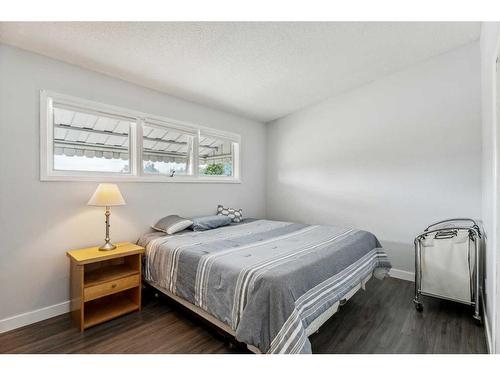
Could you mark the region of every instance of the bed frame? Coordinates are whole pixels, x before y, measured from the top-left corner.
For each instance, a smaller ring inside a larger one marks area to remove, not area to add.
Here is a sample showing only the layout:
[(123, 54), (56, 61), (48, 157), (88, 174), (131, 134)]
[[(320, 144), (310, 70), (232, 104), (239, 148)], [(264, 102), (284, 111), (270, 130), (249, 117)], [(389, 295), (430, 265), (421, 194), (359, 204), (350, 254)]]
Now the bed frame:
[[(191, 311), (202, 318), (206, 320), (217, 327), (221, 329), (230, 335), (235, 339), (236, 333), (231, 327), (215, 318), (214, 316), (208, 313), (199, 307), (189, 302), (184, 299), (173, 294), (167, 290), (161, 287), (155, 283), (148, 281), (143, 281), (158, 291), (177, 302)], [(262, 354), (262, 352), (256, 347), (252, 345), (245, 344), (250, 351), (256, 354)]]
[[(199, 307), (174, 294), (151, 281), (143, 281), (164, 295), (172, 299), (207, 321), (226, 332), (239, 342), (236, 338), (236, 332), (231, 327), (215, 318), (215, 317)], [(318, 331), (321, 326), (338, 311), (339, 307), (344, 305), (359, 289), (365, 289), (365, 285), (371, 278), (372, 274), (370, 274), (360, 283), (349, 291), (344, 297), (344, 298), (334, 304), (314, 321), (309, 326), (306, 332), (308, 336)], [(256, 347), (252, 345), (243, 343), (250, 351), (256, 354), (262, 354), (262, 352)]]

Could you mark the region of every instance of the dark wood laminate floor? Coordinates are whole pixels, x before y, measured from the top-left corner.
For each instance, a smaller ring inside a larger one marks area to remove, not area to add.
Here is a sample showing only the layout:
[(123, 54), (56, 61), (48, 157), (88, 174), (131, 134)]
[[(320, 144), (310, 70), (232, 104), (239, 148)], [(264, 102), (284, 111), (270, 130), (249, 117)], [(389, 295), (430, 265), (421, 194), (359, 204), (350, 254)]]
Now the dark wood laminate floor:
[[(395, 279), (377, 280), (373, 279), (367, 285), (367, 290), (359, 292), (315, 334), (310, 337), (314, 353), (486, 353), (486, 344), (483, 328), (475, 325), (468, 307), (450, 302), (424, 298), (425, 308), (424, 313), (417, 313), (412, 305), (413, 283)], [(0, 335), (0, 353), (247, 353), (245, 347), (234, 345), (232, 340), (167, 298), (154, 298), (151, 293), (144, 293), (144, 307), (142, 312), (133, 313), (95, 327), (81, 333), (74, 327), (68, 314), (53, 318)]]

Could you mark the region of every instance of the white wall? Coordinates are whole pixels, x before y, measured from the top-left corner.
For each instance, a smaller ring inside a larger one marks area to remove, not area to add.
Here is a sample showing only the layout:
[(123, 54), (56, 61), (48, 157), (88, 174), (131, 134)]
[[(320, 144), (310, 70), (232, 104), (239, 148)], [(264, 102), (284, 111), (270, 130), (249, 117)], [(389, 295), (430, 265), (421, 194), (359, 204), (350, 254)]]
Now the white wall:
[(69, 249), (100, 244), (103, 240), (104, 217), (102, 209), (85, 206), (97, 184), (76, 182), (39, 182), (39, 89), (48, 89), (79, 97), (239, 133), (242, 137), (242, 184), (136, 183), (121, 183), (120, 187), (128, 206), (113, 208), (111, 234), (114, 241), (133, 241), (157, 219), (165, 215), (175, 213), (187, 216), (213, 213), (218, 203), (244, 208), (245, 216), (265, 217), (265, 125), (184, 101), (116, 79), (5, 45), (0, 45), (0, 294), (0, 320), (22, 313), (63, 302), (68, 299), (68, 260), (64, 252)]
[(498, 168), (499, 164), (498, 143), (499, 132), (496, 113), (497, 83), (496, 64), (495, 62), (499, 52), (500, 34), (500, 25), (496, 23), (482, 23), (480, 46), (481, 50), (482, 129), (483, 138), (482, 209), (484, 226), (487, 233), (485, 259), (485, 288), (484, 293), (486, 301), (486, 314), (487, 318), (486, 325), (490, 349), (493, 353), (500, 344), (500, 336), (497, 332), (500, 322), (497, 313), (500, 309), (498, 305), (500, 300), (497, 296), (500, 289), (496, 284), (500, 282), (498, 278), (497, 263), (500, 258), (498, 254), (498, 230), (498, 195), (499, 177)]
[(376, 234), (386, 248), (395, 268), (413, 272), (413, 237), (428, 224), (440, 219), (454, 217), (466, 217), (479, 218), (481, 213), (481, 129), (480, 106), (480, 63), (478, 42), (449, 52), (367, 85), (302, 110), (268, 125), (267, 216), (271, 218), (313, 223), (346, 225), (368, 230)]

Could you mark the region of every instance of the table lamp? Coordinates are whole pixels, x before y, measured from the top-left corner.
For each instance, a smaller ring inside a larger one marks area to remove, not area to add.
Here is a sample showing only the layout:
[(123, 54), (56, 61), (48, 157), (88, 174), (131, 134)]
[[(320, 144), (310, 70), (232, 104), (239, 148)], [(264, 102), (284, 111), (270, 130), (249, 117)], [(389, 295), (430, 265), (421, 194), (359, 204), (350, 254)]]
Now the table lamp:
[(126, 204), (122, 195), (117, 185), (115, 184), (108, 184), (104, 183), (99, 185), (92, 196), (88, 202), (88, 205), (95, 206), (106, 207), (105, 214), (106, 235), (105, 242), (99, 249), (104, 251), (108, 250), (112, 250), (116, 248), (116, 246), (110, 242), (109, 231), (110, 225), (109, 221), (110, 215), (110, 207), (113, 206), (125, 205)]

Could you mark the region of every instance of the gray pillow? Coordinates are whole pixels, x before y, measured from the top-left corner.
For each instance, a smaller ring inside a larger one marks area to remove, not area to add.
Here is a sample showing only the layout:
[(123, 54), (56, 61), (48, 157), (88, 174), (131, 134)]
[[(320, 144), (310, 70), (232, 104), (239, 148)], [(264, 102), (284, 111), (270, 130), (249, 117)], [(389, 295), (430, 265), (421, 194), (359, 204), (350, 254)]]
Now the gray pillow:
[(191, 226), (194, 223), (190, 220), (176, 215), (169, 215), (159, 220), (159, 221), (151, 227), (158, 231), (164, 232), (168, 234), (173, 234), (183, 230)]
[(219, 216), (215, 215), (213, 216), (208, 216), (198, 217), (192, 218), (193, 223), (192, 227), (193, 231), (203, 231), (213, 229), (231, 224), (231, 218), (227, 216)]
[(222, 205), (218, 205), (217, 210), (217, 215), (221, 215), (230, 217), (233, 222), (237, 223), (241, 222), (242, 219), (243, 221), (242, 209), (226, 208)]

